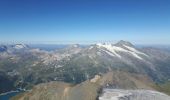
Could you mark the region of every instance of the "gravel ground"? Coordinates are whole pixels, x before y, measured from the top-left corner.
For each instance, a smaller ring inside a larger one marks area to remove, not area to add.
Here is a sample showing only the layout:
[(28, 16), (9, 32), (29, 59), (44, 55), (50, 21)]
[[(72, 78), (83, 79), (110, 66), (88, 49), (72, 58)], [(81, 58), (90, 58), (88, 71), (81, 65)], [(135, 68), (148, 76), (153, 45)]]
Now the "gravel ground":
[(156, 91), (148, 90), (130, 90), (114, 89), (104, 89), (103, 93), (99, 98), (99, 100), (170, 100), (170, 96), (167, 95)]

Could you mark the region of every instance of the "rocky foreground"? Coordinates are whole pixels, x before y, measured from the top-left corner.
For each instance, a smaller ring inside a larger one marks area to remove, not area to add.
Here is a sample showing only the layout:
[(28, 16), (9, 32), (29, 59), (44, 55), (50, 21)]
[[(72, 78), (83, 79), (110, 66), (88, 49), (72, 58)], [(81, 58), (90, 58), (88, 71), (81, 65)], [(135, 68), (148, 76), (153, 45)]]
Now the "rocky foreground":
[[(114, 88), (133, 89), (149, 89), (154, 90), (152, 87), (154, 84), (151, 83), (153, 82), (147, 79), (143, 76), (122, 72), (109, 72), (109, 73), (102, 75), (95, 75), (95, 77), (89, 80), (86, 80), (86, 81), (79, 84), (73, 84), (61, 82), (54, 82), (44, 83), (34, 86), (30, 91), (23, 93), (20, 94), (10, 99), (13, 100), (98, 100), (98, 98), (102, 92), (103, 88), (107, 87), (110, 88)], [(101, 100), (113, 100), (111, 99), (105, 99), (105, 94), (103, 99), (100, 97)], [(119, 100), (117, 99), (112, 99), (115, 100)], [(111, 96), (115, 94), (113, 92), (113, 94)], [(108, 98), (107, 96), (106, 94), (106, 98)]]
[(170, 100), (170, 96), (167, 95), (156, 91), (148, 90), (129, 90), (113, 89), (104, 89), (103, 93), (104, 94), (100, 96), (99, 99), (100, 100)]

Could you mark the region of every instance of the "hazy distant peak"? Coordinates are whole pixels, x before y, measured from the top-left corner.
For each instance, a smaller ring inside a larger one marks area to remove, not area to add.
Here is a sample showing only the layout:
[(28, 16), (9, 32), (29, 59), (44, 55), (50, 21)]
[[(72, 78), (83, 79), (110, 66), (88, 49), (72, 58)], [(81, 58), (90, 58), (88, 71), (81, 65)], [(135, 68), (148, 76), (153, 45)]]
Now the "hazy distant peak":
[(72, 47), (76, 47), (75, 48), (79, 47), (79, 44), (73, 44)]
[(68, 47), (68, 49), (73, 48), (79, 48), (81, 46), (78, 44), (70, 44), (72, 45), (68, 45), (67, 49)]
[(12, 46), (16, 49), (19, 49), (28, 48), (28, 46), (24, 44), (16, 44)]
[(3, 52), (7, 50), (7, 46), (3, 45), (0, 45), (0, 52)]

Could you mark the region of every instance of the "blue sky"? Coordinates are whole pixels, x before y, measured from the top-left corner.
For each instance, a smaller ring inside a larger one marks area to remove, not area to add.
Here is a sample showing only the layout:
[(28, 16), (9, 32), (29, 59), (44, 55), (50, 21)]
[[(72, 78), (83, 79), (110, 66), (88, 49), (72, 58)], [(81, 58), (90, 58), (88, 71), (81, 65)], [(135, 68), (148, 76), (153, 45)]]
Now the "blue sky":
[(8, 42), (6, 43), (15, 42), (43, 43), (91, 43), (95, 42), (108, 41), (115, 42), (119, 40), (125, 40), (130, 41), (137, 44), (170, 44), (170, 0), (0, 0), (0, 42)]

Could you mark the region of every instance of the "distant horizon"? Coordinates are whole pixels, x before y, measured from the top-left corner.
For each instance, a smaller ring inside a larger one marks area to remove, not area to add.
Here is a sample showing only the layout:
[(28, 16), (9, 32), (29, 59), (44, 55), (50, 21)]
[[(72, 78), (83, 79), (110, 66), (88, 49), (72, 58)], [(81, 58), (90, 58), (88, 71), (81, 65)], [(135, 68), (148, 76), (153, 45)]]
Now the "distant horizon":
[[(79, 42), (75, 41), (26, 41), (22, 42), (24, 41), (17, 42), (19, 41), (15, 42), (0, 42), (0, 45), (7, 44), (8, 45), (17, 44), (21, 44), (36, 45), (72, 45), (76, 44), (85, 45), (91, 45), (99, 43), (110, 43), (115, 44), (119, 42), (120, 41), (122, 40), (114, 41), (106, 41), (102, 40), (104, 41), (77, 41)], [(144, 45), (153, 46), (151, 45), (156, 46), (160, 46), (158, 45), (163, 46), (170, 46), (170, 44), (166, 43), (168, 44), (163, 44), (159, 43), (161, 44), (157, 43), (158, 44), (154, 43), (156, 44), (152, 43), (143, 43), (133, 42), (125, 40), (123, 40), (131, 43), (134, 45), (142, 45), (140, 46)]]
[(111, 41), (126, 40), (136, 44), (170, 44), (170, 0), (0, 0), (0, 43), (48, 43), (52, 44), (61, 43), (67, 43), (71, 44), (76, 43), (81, 43), (86, 44), (103, 41)]

